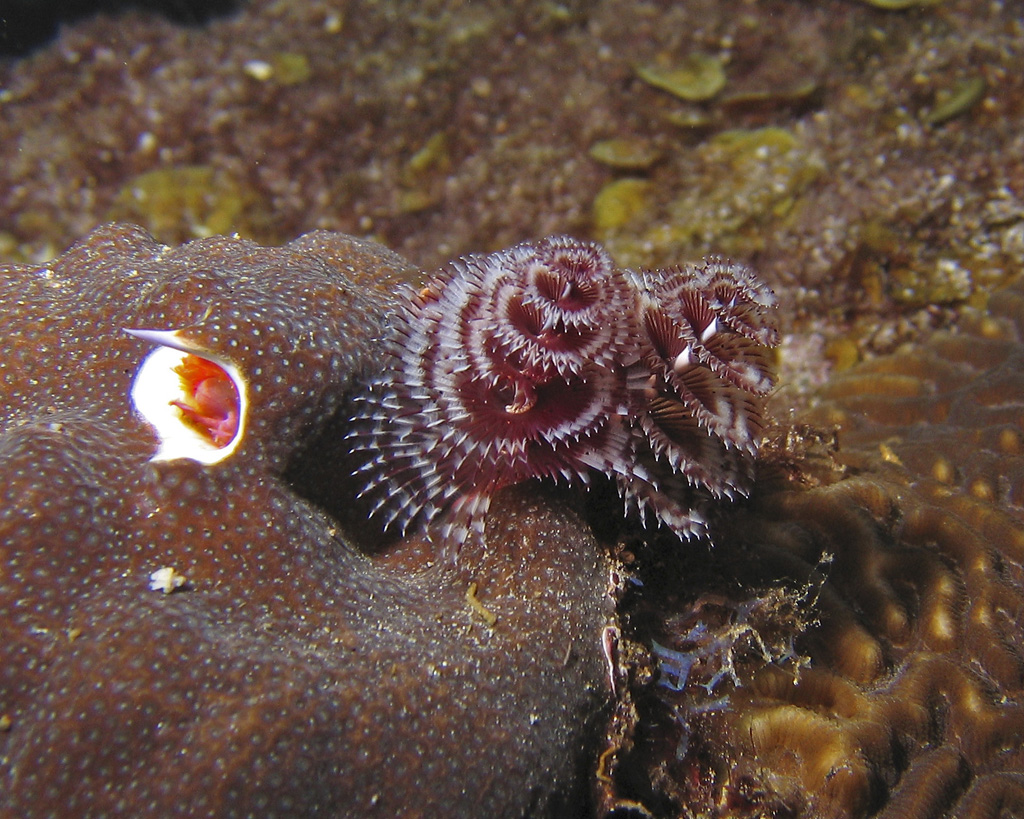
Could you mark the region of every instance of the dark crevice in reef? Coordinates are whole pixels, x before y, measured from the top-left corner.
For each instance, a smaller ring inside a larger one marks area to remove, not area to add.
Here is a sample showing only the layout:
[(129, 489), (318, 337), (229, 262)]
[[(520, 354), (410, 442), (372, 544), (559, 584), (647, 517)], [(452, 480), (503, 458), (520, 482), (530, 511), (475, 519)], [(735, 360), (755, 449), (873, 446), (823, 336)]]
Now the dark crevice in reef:
[(345, 402), (311, 441), (292, 456), (282, 477), (295, 494), (318, 506), (339, 524), (349, 537), (353, 538), (361, 549), (371, 552), (386, 550), (400, 539), (399, 532), (383, 533), (379, 526), (368, 521), (371, 505), (370, 500), (359, 496), (365, 480), (355, 473), (362, 459), (351, 454), (348, 436), (352, 407), (351, 402)]
[(62, 0), (49, 2), (37, 0), (6, 0), (0, 13), (0, 56), (23, 56), (44, 45), (56, 35), (61, 25), (70, 24), (78, 20), (98, 14), (117, 14), (131, 10), (155, 12), (178, 24), (193, 26), (201, 26), (213, 19), (232, 14), (244, 4), (239, 0)]

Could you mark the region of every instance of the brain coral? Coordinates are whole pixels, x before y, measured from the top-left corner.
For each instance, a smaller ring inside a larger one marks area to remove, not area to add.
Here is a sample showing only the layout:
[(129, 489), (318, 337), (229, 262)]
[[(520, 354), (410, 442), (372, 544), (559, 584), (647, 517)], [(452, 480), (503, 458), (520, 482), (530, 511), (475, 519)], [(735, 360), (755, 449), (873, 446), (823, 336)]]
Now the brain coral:
[[(959, 327), (834, 377), (803, 421), (769, 447), (751, 503), (715, 526), (713, 552), (648, 556), (644, 593), (626, 608), (638, 637), (654, 641), (661, 682), (635, 688), (642, 718), (632, 754), (622, 751), (617, 794), (642, 799), (659, 815), (855, 817), (991, 817), (1024, 815), (1024, 533), (1021, 486), (1024, 431), (1024, 285), (1020, 281), (991, 296), (987, 311), (965, 314)], [(824, 445), (838, 428), (838, 449)]]
[[(606, 566), (580, 519), (527, 491), (507, 493), (498, 500), (481, 548), (467, 547), (457, 566), (432, 561), (429, 546), (400, 542), (381, 554), (378, 537), (365, 529), (348, 532), (306, 498), (344, 494), (329, 446), (355, 383), (373, 369), (392, 290), (409, 265), (381, 247), (335, 234), (312, 233), (282, 248), (264, 248), (236, 238), (211, 238), (175, 248), (159, 245), (137, 227), (111, 226), (98, 230), (45, 267), (0, 268), (0, 313), (6, 350), (0, 367), (0, 615), (0, 815), (74, 816), (542, 815), (579, 802), (590, 737), (608, 690), (599, 637), (609, 615)], [(188, 411), (165, 413), (172, 400)]]

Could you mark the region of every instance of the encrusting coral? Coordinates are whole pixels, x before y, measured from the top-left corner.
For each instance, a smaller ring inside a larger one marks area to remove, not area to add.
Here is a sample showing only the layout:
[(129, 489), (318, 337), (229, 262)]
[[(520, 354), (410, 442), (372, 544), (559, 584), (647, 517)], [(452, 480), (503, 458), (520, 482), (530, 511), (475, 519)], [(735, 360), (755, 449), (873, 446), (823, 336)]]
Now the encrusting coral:
[(611, 613), (605, 562), (580, 518), (529, 491), (505, 493), (495, 505), (483, 543), (465, 546), (457, 564), (431, 562), (432, 550), (410, 541), (371, 556), (380, 539), (364, 525), (351, 532), (304, 498), (324, 491), (350, 498), (340, 480), (350, 472), (325, 446), (335, 418), (348, 419), (351, 394), (374, 364), (376, 342), (392, 302), (385, 294), (411, 272), (405, 262), (379, 245), (321, 231), (275, 249), (221, 236), (170, 249), (137, 227), (103, 227), (45, 266), (11, 266), (0, 269), (5, 354), (0, 363), (0, 623), (0, 815), (193, 816), (543, 815), (580, 805), (596, 716), (609, 695), (599, 636)]

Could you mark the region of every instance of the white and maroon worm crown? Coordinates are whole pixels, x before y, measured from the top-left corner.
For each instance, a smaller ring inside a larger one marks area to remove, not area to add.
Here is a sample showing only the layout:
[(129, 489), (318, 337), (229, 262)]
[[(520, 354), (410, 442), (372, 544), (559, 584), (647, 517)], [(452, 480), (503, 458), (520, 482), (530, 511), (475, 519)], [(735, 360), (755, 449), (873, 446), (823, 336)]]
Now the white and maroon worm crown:
[(564, 237), (553, 237), (487, 255), (469, 256), (446, 266), (395, 316), (386, 346), (386, 368), (362, 400), (352, 428), (353, 449), (369, 453), (361, 469), (383, 525), (402, 530), (442, 519), (445, 538), (461, 544), (471, 529), (480, 530), (491, 496), (501, 488), (535, 477), (585, 483), (592, 469), (614, 477), (627, 504), (652, 515), (682, 537), (704, 534), (703, 508), (710, 498), (747, 493), (762, 428), (763, 398), (775, 385), (767, 349), (779, 342), (774, 320), (775, 295), (748, 268), (713, 257), (703, 263), (653, 272), (621, 271), (599, 245)]

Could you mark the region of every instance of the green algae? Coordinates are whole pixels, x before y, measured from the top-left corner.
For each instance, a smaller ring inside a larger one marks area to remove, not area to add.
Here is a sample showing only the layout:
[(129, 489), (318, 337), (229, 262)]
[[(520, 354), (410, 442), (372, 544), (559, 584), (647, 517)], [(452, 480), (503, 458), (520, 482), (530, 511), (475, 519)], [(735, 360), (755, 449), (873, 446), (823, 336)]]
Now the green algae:
[(943, 0), (863, 0), (861, 1), (876, 8), (887, 10), (904, 10), (916, 7), (936, 5)]
[(280, 85), (286, 86), (299, 84), (311, 79), (312, 71), (308, 58), (304, 55), (299, 53), (285, 52), (274, 55), (270, 60), (273, 70), (273, 79)]
[(398, 194), (397, 208), (399, 212), (404, 214), (422, 211), (434, 206), (439, 201), (441, 189), (437, 183), (440, 178), (448, 172), (451, 166), (448, 136), (443, 132), (436, 132), (408, 159), (402, 168), (400, 179), (401, 189)]
[(160, 168), (143, 173), (133, 178), (121, 189), (107, 217), (111, 219), (137, 222), (163, 241), (177, 241), (219, 234), (241, 233), (253, 236), (262, 236), (259, 226), (264, 221), (259, 214), (265, 211), (257, 194), (225, 172), (208, 166), (188, 165)]
[(595, 229), (599, 236), (603, 236), (633, 223), (650, 214), (652, 203), (653, 184), (647, 180), (634, 178), (625, 178), (610, 182), (599, 191), (593, 203), (593, 220)]
[(822, 95), (822, 84), (815, 78), (810, 78), (788, 85), (752, 90), (737, 91), (721, 98), (720, 103), (724, 108), (744, 110), (770, 110), (784, 106), (797, 107), (810, 103)]
[(710, 100), (722, 90), (726, 83), (725, 71), (721, 60), (715, 56), (701, 53), (689, 54), (681, 63), (669, 66), (653, 64), (637, 65), (634, 69), (638, 77), (647, 84), (687, 101), (693, 102)]
[(696, 108), (689, 108), (684, 110), (667, 111), (661, 116), (664, 121), (678, 128), (693, 132), (710, 129), (716, 124), (717, 118), (704, 110)]
[(954, 258), (939, 258), (934, 263), (920, 266), (898, 268), (890, 272), (888, 292), (895, 303), (903, 307), (925, 307), (935, 305), (952, 304), (964, 301), (971, 296), (974, 288), (971, 271)]
[(646, 140), (635, 137), (618, 137), (597, 142), (592, 145), (589, 151), (590, 157), (596, 161), (611, 168), (623, 170), (646, 170), (653, 166), (661, 157), (661, 153)]
[(944, 89), (936, 95), (935, 107), (923, 118), (926, 123), (932, 125), (939, 125), (967, 113), (980, 101), (984, 98), (988, 88), (988, 84), (986, 78), (980, 74), (961, 80), (949, 89)]
[(435, 170), (447, 170), (450, 166), (449, 141), (445, 132), (437, 132), (430, 136), (419, 150), (410, 157), (403, 168), (403, 181), (411, 182)]
[[(685, 258), (712, 251), (733, 255), (748, 255), (763, 247), (769, 230), (775, 230), (794, 212), (803, 193), (824, 171), (824, 165), (793, 132), (776, 126), (750, 130), (723, 131), (697, 148), (696, 165), (701, 170), (697, 177), (665, 205), (652, 225), (637, 236), (614, 233), (620, 225), (607, 219), (602, 223), (606, 230), (604, 237), (622, 263), (636, 263), (643, 258)], [(644, 190), (644, 198), (647, 203), (656, 198), (652, 190)]]
[(312, 69), (308, 58), (303, 54), (291, 52), (283, 52), (271, 56), (269, 60), (255, 59), (248, 61), (243, 67), (244, 72), (257, 81), (267, 83), (273, 83), (279, 86), (288, 86), (302, 84), (312, 77)]

